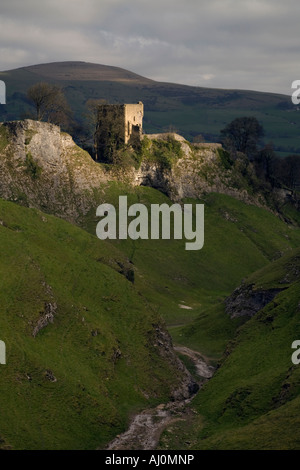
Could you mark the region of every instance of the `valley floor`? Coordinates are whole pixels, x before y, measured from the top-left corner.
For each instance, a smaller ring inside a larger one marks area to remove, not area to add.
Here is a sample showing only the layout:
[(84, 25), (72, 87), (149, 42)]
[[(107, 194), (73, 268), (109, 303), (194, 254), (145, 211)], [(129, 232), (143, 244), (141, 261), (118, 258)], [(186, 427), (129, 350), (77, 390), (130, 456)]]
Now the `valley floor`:
[[(108, 450), (154, 450), (157, 446), (161, 435), (167, 426), (177, 421), (187, 419), (192, 412), (189, 406), (195, 395), (190, 398), (179, 401), (172, 401), (166, 404), (161, 404), (152, 409), (147, 409), (135, 415), (127, 431), (117, 436), (107, 447)], [(208, 365), (203, 359), (200, 353), (185, 347), (175, 346), (174, 349), (181, 354), (188, 356), (192, 361), (195, 367), (199, 388), (204, 383), (203, 379), (208, 379), (212, 377), (215, 368)]]

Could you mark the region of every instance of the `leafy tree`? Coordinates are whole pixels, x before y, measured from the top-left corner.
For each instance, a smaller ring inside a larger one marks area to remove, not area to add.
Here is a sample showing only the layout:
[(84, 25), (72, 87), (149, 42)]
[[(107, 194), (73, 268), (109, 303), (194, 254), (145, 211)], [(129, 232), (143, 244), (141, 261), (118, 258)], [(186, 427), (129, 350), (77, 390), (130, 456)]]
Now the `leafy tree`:
[(300, 155), (289, 155), (283, 159), (279, 160), (276, 167), (276, 176), (279, 181), (283, 184), (289, 188), (293, 190), (300, 189)]
[(238, 152), (246, 154), (248, 158), (252, 160), (257, 153), (257, 146), (260, 139), (264, 134), (263, 127), (259, 123), (255, 117), (241, 117), (235, 119), (221, 131), (221, 140), (224, 147), (234, 155)]
[(46, 120), (46, 121), (61, 125), (66, 125), (70, 117), (70, 109), (62, 90), (58, 86), (43, 82), (39, 82), (30, 87), (27, 92), (27, 97), (34, 105), (36, 112), (36, 119), (39, 121)]
[(267, 144), (263, 149), (258, 152), (255, 157), (255, 167), (257, 176), (261, 179), (270, 182), (273, 187), (276, 183), (276, 175), (275, 175), (278, 157), (276, 155), (273, 148), (272, 144)]

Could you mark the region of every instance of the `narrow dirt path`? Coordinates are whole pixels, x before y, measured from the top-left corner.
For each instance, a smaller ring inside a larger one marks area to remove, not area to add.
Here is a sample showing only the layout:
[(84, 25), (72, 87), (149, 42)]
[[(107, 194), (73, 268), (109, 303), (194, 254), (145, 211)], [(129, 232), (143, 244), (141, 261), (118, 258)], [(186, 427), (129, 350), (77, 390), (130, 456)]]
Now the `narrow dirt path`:
[[(178, 420), (183, 420), (187, 411), (187, 407), (195, 395), (190, 398), (180, 401), (175, 401), (159, 405), (152, 409), (147, 409), (136, 415), (132, 420), (128, 430), (116, 437), (106, 448), (109, 450), (154, 450), (157, 446), (161, 434), (167, 425)], [(201, 354), (186, 347), (175, 347), (174, 349), (181, 354), (188, 356), (194, 363), (199, 380), (201, 379), (199, 385), (203, 384), (203, 378), (207, 380), (213, 376), (214, 368), (206, 364)]]

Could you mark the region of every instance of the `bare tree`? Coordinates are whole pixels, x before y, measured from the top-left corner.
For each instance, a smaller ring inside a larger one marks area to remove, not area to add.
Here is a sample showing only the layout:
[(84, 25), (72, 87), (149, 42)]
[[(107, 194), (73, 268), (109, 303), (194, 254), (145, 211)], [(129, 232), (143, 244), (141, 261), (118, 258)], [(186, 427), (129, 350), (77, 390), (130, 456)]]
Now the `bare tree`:
[(30, 87), (27, 92), (27, 96), (32, 102), (36, 111), (36, 119), (39, 121), (45, 120), (57, 124), (64, 124), (66, 125), (70, 117), (70, 109), (63, 93), (60, 87), (44, 82), (39, 82)]
[(116, 152), (124, 148), (125, 144), (123, 110), (119, 105), (114, 105), (102, 104), (96, 107), (97, 115), (96, 129), (94, 135), (94, 139), (96, 154), (96, 160), (107, 163), (114, 163)]
[(109, 104), (107, 100), (103, 99), (88, 99), (86, 103), (86, 107), (87, 111), (85, 114), (87, 120), (89, 125), (92, 129), (94, 132), (97, 125), (98, 117), (98, 111), (101, 106), (107, 104)]
[(104, 99), (95, 99), (91, 98), (86, 101), (85, 106), (85, 111), (83, 115), (84, 119), (80, 127), (77, 132), (80, 138), (80, 144), (84, 149), (88, 151), (93, 158), (97, 160), (97, 154), (96, 135), (98, 116), (98, 111), (101, 106), (109, 103)]

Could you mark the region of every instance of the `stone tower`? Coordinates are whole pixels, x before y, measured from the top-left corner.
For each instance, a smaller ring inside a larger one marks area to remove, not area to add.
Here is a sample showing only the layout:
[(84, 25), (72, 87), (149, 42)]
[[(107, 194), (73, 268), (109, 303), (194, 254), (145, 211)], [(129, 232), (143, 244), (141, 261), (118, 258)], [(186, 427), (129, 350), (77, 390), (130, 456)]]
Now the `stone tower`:
[(125, 134), (124, 136), (125, 144), (129, 143), (131, 137), (140, 136), (142, 135), (142, 127), (144, 111), (142, 102), (138, 102), (137, 104), (124, 104), (124, 120)]
[(140, 140), (142, 133), (142, 129), (144, 110), (143, 102), (139, 102), (135, 104), (105, 104), (98, 107), (97, 126), (95, 136), (95, 145), (98, 159), (104, 161), (110, 161), (114, 151), (119, 149), (124, 145), (136, 142), (136, 139)]

